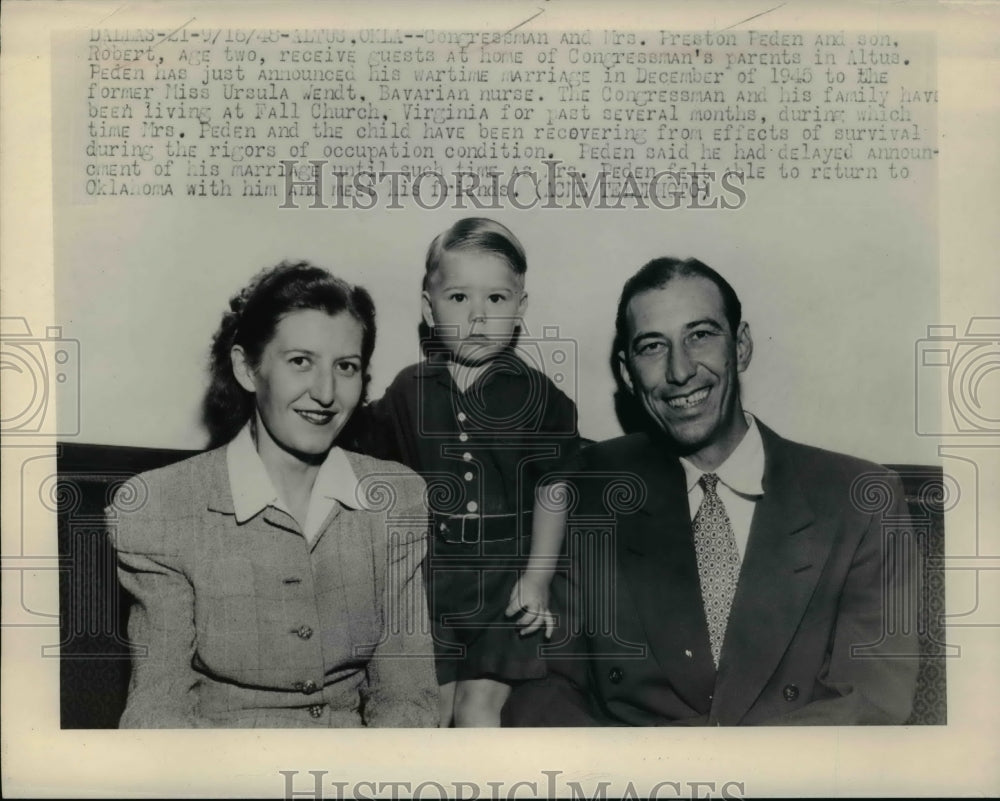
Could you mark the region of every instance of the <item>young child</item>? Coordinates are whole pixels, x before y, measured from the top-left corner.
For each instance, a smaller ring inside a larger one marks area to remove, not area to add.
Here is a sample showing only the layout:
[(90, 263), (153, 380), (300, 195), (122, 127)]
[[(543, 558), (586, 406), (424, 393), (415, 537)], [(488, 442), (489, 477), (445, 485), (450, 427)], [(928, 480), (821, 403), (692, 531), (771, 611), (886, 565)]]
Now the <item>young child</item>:
[(426, 567), (441, 703), (441, 726), (499, 726), (501, 709), (514, 682), (544, 675), (544, 664), (538, 654), (539, 638), (526, 636), (544, 627), (549, 637), (554, 625), (548, 609), (548, 590), (563, 535), (564, 510), (559, 509), (559, 484), (545, 486), (545, 499), (535, 500), (541, 478), (579, 446), (575, 405), (553, 382), (518, 356), (514, 350), (527, 300), (525, 289), (526, 256), (520, 242), (505, 226), (486, 218), (466, 218), (435, 238), (428, 249), (422, 295), (422, 317), (430, 334), (423, 339), (425, 360), (400, 372), (381, 399), (369, 407), (369, 419), (381, 444), (376, 455), (402, 462), (421, 473), (427, 481), (434, 530)]

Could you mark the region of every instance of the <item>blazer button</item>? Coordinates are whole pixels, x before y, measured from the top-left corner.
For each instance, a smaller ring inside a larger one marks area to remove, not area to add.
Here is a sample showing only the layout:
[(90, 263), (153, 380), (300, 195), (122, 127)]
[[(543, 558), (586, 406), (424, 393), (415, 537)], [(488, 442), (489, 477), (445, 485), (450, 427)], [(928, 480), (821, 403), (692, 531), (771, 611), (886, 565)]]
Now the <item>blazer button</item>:
[(788, 684), (782, 690), (784, 699), (789, 702), (795, 701), (799, 695), (799, 688), (794, 684)]
[(313, 634), (313, 630), (308, 625), (303, 625), (298, 628), (296, 632), (297, 636), (302, 639), (306, 640), (310, 639)]
[(613, 667), (608, 673), (608, 677), (611, 683), (615, 684), (619, 684), (623, 679), (623, 672), (621, 668), (617, 667)]
[(307, 680), (301, 684), (301, 691), (305, 694), (311, 694), (317, 691), (318, 687), (316, 683), (311, 680)]
[(308, 708), (309, 713), (312, 718), (318, 718), (322, 716), (323, 712), (323, 705), (313, 705)]

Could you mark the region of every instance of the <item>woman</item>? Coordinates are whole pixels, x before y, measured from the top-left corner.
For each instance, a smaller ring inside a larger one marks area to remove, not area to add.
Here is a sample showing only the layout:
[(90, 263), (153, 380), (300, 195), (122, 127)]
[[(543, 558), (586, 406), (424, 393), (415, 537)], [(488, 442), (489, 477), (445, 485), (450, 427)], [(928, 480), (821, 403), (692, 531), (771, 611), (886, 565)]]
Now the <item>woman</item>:
[(307, 263), (284, 263), (261, 274), (231, 302), (212, 346), (212, 381), (204, 408), (214, 444), (229, 443), (167, 468), (140, 475), (123, 488), (108, 511), (122, 585), (135, 597), (128, 633), (134, 647), (133, 672), (122, 727), (437, 726), (437, 690), (420, 567), (425, 551), (426, 518), (422, 479), (404, 467), (342, 450), (335, 444), (364, 396), (375, 338), (375, 311), (369, 294)]

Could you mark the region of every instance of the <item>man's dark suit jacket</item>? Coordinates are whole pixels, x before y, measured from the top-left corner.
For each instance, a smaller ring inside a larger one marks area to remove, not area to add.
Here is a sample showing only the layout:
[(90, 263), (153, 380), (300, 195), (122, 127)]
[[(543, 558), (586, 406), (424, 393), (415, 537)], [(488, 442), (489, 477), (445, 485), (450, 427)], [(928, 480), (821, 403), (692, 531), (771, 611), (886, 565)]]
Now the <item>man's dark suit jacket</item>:
[(718, 671), (714, 668), (700, 590), (684, 470), (665, 444), (646, 434), (633, 434), (586, 448), (574, 470), (577, 500), (568, 535), (569, 580), (555, 581), (552, 594), (561, 623), (549, 646), (549, 677), (517, 686), (504, 710), (504, 725), (537, 726), (607, 725), (902, 724), (910, 714), (917, 670), (912, 544), (905, 498), (897, 476), (878, 465), (785, 440), (759, 423), (765, 452), (764, 495), (757, 503)]

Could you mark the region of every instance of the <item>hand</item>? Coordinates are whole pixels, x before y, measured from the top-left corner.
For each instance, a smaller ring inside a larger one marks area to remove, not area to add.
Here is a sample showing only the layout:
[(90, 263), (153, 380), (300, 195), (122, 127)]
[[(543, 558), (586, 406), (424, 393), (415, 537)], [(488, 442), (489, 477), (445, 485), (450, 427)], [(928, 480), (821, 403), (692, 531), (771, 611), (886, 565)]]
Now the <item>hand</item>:
[(551, 637), (555, 627), (555, 618), (548, 606), (548, 582), (532, 578), (526, 573), (522, 573), (511, 592), (508, 605), (505, 611), (507, 617), (521, 614), (516, 623), (523, 628), (519, 635), (526, 636), (544, 627), (546, 640)]

